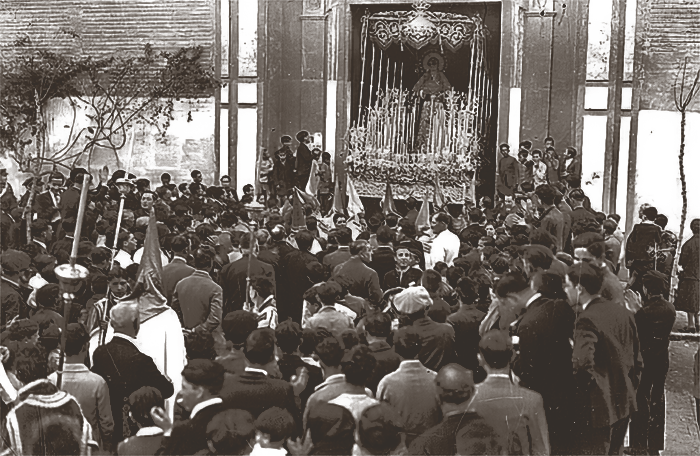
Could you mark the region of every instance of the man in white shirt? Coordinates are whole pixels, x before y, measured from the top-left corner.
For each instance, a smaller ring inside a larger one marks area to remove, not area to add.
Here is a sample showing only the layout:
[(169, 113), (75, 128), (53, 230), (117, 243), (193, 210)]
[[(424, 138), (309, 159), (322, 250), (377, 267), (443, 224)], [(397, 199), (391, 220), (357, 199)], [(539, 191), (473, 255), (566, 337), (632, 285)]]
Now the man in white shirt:
[(432, 243), (430, 251), (426, 264), (426, 269), (431, 269), (439, 262), (444, 262), (449, 266), (453, 266), (453, 261), (459, 255), (460, 241), (458, 236), (446, 229), (451, 225), (452, 218), (448, 213), (440, 212), (433, 216), (431, 223), (433, 232), (436, 236)]
[(128, 232), (123, 232), (118, 234), (118, 243), (117, 241), (118, 251), (114, 258), (114, 261), (119, 263), (120, 267), (124, 269), (134, 263), (132, 256), (134, 251), (136, 250), (137, 244), (136, 240), (133, 234)]
[(533, 168), (533, 180), (535, 190), (539, 186), (548, 183), (547, 174), (547, 166), (542, 160), (542, 152), (537, 149), (532, 152)]

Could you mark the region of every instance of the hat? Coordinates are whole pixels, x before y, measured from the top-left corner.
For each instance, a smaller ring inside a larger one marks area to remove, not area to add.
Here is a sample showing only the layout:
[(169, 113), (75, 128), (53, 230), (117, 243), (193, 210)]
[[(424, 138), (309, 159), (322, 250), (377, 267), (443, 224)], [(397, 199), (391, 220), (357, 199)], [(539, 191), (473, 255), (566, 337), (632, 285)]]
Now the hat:
[(291, 136), (287, 135), (283, 135), (281, 138), (281, 143), (283, 144), (287, 143), (291, 143), (292, 141), (292, 140)]
[(83, 168), (75, 168), (70, 171), (70, 173), (69, 177), (71, 181), (75, 182), (77, 176), (80, 175), (85, 175), (90, 173), (85, 169)]
[(182, 372), (182, 377), (189, 383), (199, 386), (211, 387), (220, 389), (224, 381), (225, 371), (223, 365), (208, 359), (193, 359), (188, 362)]
[(0, 175), (6, 175), (4, 176), (8, 175), (8, 173), (6, 169), (7, 168), (0, 168)]
[(2, 267), (2, 270), (11, 273), (17, 273), (29, 268), (31, 264), (31, 258), (26, 253), (11, 249), (9, 249), (0, 256), (0, 263)]
[(29, 188), (33, 183), (33, 177), (28, 177), (22, 184), (22, 186)]
[(240, 310), (228, 313), (224, 318), (222, 324), (222, 328), (227, 340), (229, 340), (235, 345), (241, 345), (245, 343), (247, 338), (258, 326), (257, 316), (251, 312)]
[(406, 289), (397, 295), (394, 300), (394, 304), (398, 312), (405, 314), (412, 314), (425, 309), (432, 305), (432, 301), (427, 290), (423, 286), (411, 287)]

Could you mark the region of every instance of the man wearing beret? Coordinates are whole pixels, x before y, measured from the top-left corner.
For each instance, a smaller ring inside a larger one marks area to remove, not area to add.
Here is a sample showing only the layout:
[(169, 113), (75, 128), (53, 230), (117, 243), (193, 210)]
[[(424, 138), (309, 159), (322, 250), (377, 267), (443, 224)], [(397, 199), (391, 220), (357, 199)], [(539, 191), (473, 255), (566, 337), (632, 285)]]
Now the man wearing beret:
[(455, 339), (455, 333), (452, 326), (438, 323), (426, 316), (427, 309), (433, 304), (428, 291), (422, 286), (408, 288), (397, 295), (394, 301), (395, 308), (410, 323), (421, 338), (421, 348), (418, 358), (425, 367), (434, 371), (438, 371), (443, 366), (453, 361), (455, 357), (454, 343)]
[(29, 313), (29, 308), (26, 303), (26, 298), (31, 290), (26, 287), (27, 279), (26, 274), (31, 264), (31, 259), (26, 253), (19, 251), (9, 249), (0, 255), (0, 261), (2, 268), (2, 275), (0, 278), (0, 327), (4, 327), (10, 323), (14, 318), (27, 318)]

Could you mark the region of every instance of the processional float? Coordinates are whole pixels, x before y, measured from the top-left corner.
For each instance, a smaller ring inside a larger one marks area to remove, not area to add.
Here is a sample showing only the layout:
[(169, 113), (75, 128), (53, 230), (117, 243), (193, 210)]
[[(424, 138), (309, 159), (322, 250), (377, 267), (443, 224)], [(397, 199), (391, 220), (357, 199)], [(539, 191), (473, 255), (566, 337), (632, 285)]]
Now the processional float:
[[(383, 194), (386, 182), (395, 185), (399, 197), (408, 197), (407, 191), (421, 196), (425, 187), (440, 182), (449, 200), (463, 202), (479, 164), (490, 125), (493, 91), (485, 52), (487, 33), (480, 17), (429, 11), (430, 4), (418, 0), (411, 11), (396, 11), (367, 14), (362, 18), (361, 41), (361, 78), (357, 116), (346, 136), (348, 172), (361, 194), (368, 196)], [(410, 50), (415, 56), (417, 71), (424, 73), (413, 87), (404, 87), (405, 73), (415, 70), (403, 61), (392, 61), (387, 51), (393, 46)], [(449, 60), (469, 59), (469, 71), (458, 76), (466, 79), (455, 84), (467, 89), (460, 91), (455, 89), (444, 73)]]

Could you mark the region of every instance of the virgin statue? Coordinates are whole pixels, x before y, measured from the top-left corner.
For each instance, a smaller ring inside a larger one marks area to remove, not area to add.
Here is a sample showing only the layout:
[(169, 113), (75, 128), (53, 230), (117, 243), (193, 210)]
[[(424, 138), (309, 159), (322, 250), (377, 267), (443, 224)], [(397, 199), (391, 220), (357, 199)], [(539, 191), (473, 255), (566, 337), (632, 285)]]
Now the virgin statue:
[(417, 102), (420, 103), (420, 108), (419, 123), (417, 131), (416, 144), (418, 148), (427, 142), (430, 130), (431, 105), (439, 101), (440, 95), (450, 90), (452, 86), (444, 73), (444, 57), (440, 54), (436, 52), (431, 52), (424, 57), (423, 64), (424, 72), (422, 76), (412, 89), (414, 93), (418, 98)]

